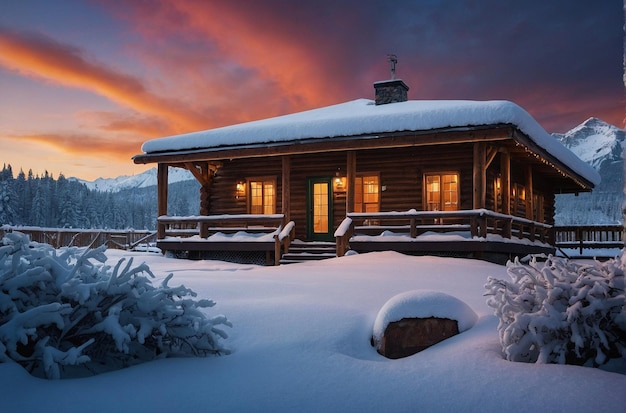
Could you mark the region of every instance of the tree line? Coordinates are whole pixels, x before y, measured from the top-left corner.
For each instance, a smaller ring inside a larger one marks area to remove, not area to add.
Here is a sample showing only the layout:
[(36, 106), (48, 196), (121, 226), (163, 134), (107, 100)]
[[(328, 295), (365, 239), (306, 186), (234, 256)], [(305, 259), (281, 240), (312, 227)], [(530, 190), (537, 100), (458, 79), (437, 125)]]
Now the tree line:
[[(0, 225), (33, 226), (59, 228), (143, 229), (152, 230), (156, 228), (157, 209), (156, 187), (127, 189), (116, 192), (104, 192), (90, 189), (79, 181), (66, 178), (62, 173), (56, 179), (46, 171), (42, 176), (36, 175), (30, 170), (26, 174), (22, 169), (15, 177), (11, 165), (5, 165), (0, 173)], [(199, 185), (196, 181), (184, 181), (170, 186), (170, 193), (168, 209), (170, 215), (188, 215), (197, 214), (197, 209)]]

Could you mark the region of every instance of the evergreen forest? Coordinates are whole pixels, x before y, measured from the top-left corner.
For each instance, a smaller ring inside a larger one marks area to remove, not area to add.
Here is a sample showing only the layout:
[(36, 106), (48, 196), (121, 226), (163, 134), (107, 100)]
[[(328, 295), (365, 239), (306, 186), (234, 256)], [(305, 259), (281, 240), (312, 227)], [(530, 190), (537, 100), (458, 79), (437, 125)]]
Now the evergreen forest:
[[(15, 176), (11, 166), (5, 164), (0, 173), (0, 225), (35, 226), (50, 228), (121, 229), (152, 230), (156, 228), (157, 208), (157, 191), (155, 187), (127, 189), (116, 192), (103, 192), (88, 189), (84, 184), (76, 180), (67, 178), (60, 174), (56, 179), (46, 171), (43, 176), (33, 175), (32, 170), (25, 174), (21, 169)], [(199, 184), (194, 180), (175, 183), (169, 186), (168, 209), (169, 215), (187, 216), (197, 214)]]

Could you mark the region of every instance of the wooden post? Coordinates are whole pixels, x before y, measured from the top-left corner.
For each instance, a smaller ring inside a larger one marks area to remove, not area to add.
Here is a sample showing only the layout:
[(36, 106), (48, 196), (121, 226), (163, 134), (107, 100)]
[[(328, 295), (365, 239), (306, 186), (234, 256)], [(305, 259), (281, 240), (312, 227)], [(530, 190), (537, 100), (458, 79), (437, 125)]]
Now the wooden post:
[[(168, 165), (163, 163), (159, 163), (157, 171), (157, 218), (164, 215), (167, 215), (168, 193)], [(165, 236), (165, 226), (158, 223), (157, 224), (158, 239), (163, 239)]]
[(346, 175), (347, 183), (346, 206), (346, 213), (354, 212), (355, 187), (356, 177), (356, 151), (347, 151), (347, 164), (346, 169), (347, 177)]
[(290, 184), (290, 180), (291, 160), (290, 156), (282, 156), (282, 212), (284, 215), (284, 225), (290, 222), (290, 195), (291, 191)]
[(473, 209), (485, 208), (486, 202), (486, 146), (484, 142), (475, 142), (473, 150), (473, 188), (474, 192), (473, 201)]
[(534, 221), (534, 213), (533, 190), (533, 184), (532, 169), (531, 165), (527, 165), (525, 169), (525, 175), (526, 197), (526, 203), (525, 201), (526, 209), (526, 218)]
[(501, 152), (501, 180), (502, 202), (502, 210), (503, 214), (510, 215), (511, 209), (511, 171), (510, 154), (507, 152)]

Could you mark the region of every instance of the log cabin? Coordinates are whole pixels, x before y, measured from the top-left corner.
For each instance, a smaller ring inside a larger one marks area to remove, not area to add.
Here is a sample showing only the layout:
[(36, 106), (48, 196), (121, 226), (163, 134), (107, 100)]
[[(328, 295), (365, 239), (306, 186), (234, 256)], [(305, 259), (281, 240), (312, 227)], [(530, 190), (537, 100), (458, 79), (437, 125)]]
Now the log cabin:
[[(352, 250), (359, 253), (392, 249), (405, 253), (461, 256), (500, 261), (528, 254), (554, 253), (553, 227), (555, 208), (555, 194), (591, 191), (600, 181), (598, 173), (552, 137), (524, 109), (509, 101), (442, 101), (408, 100), (408, 87), (401, 79), (393, 79), (374, 83), (375, 100), (361, 99), (307, 111), (224, 127), (147, 141), (133, 159), (136, 164), (158, 164), (158, 247), (181, 256), (245, 261), (260, 254), (268, 265), (310, 257), (342, 256)], [(197, 217), (168, 217), (168, 171), (170, 167), (188, 169), (201, 184)]]

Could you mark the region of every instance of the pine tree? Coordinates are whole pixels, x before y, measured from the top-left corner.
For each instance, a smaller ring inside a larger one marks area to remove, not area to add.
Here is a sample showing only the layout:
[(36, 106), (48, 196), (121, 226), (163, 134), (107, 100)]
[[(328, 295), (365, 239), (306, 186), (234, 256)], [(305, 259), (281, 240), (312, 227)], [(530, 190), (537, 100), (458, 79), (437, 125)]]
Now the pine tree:
[(17, 215), (16, 211), (17, 197), (14, 190), (13, 191), (12, 179), (10, 180), (4, 180), (0, 181), (0, 225), (8, 224), (13, 226), (17, 221)]

